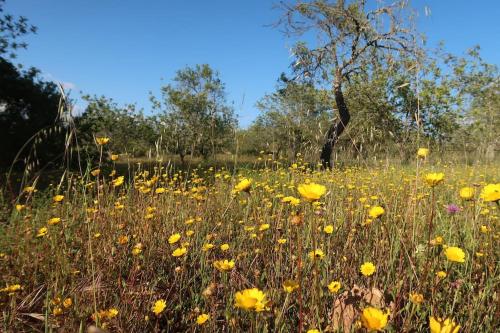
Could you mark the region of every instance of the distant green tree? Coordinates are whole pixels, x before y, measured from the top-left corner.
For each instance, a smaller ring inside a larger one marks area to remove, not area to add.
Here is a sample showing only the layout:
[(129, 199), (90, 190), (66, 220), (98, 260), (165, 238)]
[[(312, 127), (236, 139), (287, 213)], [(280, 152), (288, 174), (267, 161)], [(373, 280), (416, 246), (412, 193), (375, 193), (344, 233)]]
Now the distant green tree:
[(174, 83), (162, 87), (160, 99), (152, 96), (153, 109), (160, 112), (159, 119), (161, 126), (161, 138), (168, 151), (179, 155), (182, 161), (187, 154), (200, 155), (206, 158), (228, 148), (237, 125), (233, 107), (227, 103), (225, 87), (217, 72), (211, 69), (209, 65), (204, 64), (186, 68), (178, 71), (174, 79)]
[(472, 150), (482, 156), (486, 156), (490, 159), (494, 158), (496, 153), (500, 148), (500, 77), (498, 67), (487, 63), (480, 56), (480, 49), (478, 46), (469, 50), (464, 58), (451, 55), (446, 56), (446, 62), (451, 68), (449, 84), (457, 96), (460, 119), (460, 128), (454, 136), (454, 142), (465, 151)]
[(332, 110), (333, 98), (329, 91), (317, 89), (310, 83), (301, 83), (290, 80), (282, 73), (276, 92), (265, 96), (256, 104), (261, 113), (252, 126), (253, 131), (260, 132), (254, 137), (255, 143), (260, 143), (260, 147), (254, 147), (258, 151), (263, 150), (272, 151), (278, 154), (285, 153), (291, 157), (295, 156), (299, 153), (319, 154), (318, 148), (324, 140), (324, 136), (328, 128)]
[(84, 99), (88, 104), (83, 114), (76, 119), (75, 122), (80, 143), (85, 149), (90, 156), (95, 156), (96, 152), (95, 141), (95, 136), (107, 136), (111, 138), (109, 145), (112, 152), (119, 153), (127, 153), (133, 156), (143, 156), (150, 148), (154, 146), (157, 135), (156, 126), (153, 118), (144, 116), (141, 110), (136, 110), (136, 106), (131, 104), (120, 107), (111, 99), (103, 96), (99, 97), (86, 95)]
[[(457, 108), (458, 100), (449, 81), (449, 77), (445, 75), (439, 63), (443, 61), (430, 53), (425, 53), (418, 59), (401, 57), (398, 62), (382, 64), (374, 71), (371, 79), (361, 78), (362, 86), (368, 86), (371, 93), (378, 92), (379, 99), (385, 103), (385, 112), (371, 112), (378, 117), (377, 132), (391, 138), (390, 141), (381, 140), (380, 136), (375, 135), (375, 141), (390, 146), (390, 142), (397, 144), (400, 152), (404, 156), (413, 155), (416, 148), (431, 141), (436, 144), (443, 144), (451, 139), (452, 135), (459, 125), (459, 120)], [(354, 87), (349, 87), (349, 91), (364, 90)], [(373, 105), (380, 105), (378, 102)]]

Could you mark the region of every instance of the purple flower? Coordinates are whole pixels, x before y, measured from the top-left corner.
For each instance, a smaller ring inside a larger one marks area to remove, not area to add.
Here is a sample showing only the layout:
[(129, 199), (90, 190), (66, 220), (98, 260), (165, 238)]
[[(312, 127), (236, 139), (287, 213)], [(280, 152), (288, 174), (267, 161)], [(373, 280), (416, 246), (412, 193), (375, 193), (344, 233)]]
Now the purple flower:
[(454, 214), (455, 214), (460, 211), (460, 209), (457, 205), (453, 204), (450, 204), (446, 206), (446, 209), (448, 213), (453, 215)]

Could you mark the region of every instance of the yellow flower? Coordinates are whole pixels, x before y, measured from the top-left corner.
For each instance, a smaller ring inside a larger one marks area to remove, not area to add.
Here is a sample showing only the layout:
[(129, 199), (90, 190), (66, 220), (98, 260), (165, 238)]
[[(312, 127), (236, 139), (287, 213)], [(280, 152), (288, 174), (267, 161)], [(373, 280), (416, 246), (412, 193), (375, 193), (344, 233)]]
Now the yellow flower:
[(160, 188), (155, 189), (155, 194), (161, 194), (165, 192), (166, 190), (166, 189), (162, 187), (158, 187)]
[(417, 152), (417, 156), (421, 158), (423, 158), (427, 157), (429, 153), (429, 149), (427, 148), (419, 148)]
[(111, 160), (114, 161), (118, 160), (119, 156), (118, 154), (112, 154), (111, 156)]
[(207, 314), (202, 314), (198, 316), (196, 321), (198, 325), (203, 325), (206, 321), (210, 319), (210, 316)]
[(379, 309), (372, 307), (368, 307), (363, 310), (361, 317), (361, 321), (363, 326), (369, 330), (373, 330), (378, 331), (383, 329), (387, 324), (389, 313), (385, 313)]
[(54, 316), (58, 316), (62, 314), (63, 312), (62, 308), (60, 307), (55, 307), (52, 312)]
[(268, 224), (261, 224), (259, 227), (259, 231), (264, 231), (268, 229), (269, 229), (270, 225)]
[(317, 329), (310, 329), (305, 333), (319, 333), (321, 332)]
[(21, 285), (19, 284), (16, 284), (12, 285), (8, 285), (4, 288), (0, 289), (0, 292), (13, 293), (18, 291), (22, 289)]
[(296, 198), (292, 196), (285, 196), (287, 197), (283, 197), (281, 201), (285, 203), (289, 202), (292, 206), (296, 206), (300, 204), (300, 199)]
[(106, 315), (109, 319), (113, 318), (117, 316), (119, 312), (116, 308), (111, 308), (106, 311)]
[(247, 289), (240, 291), (235, 294), (235, 307), (241, 308), (247, 310), (253, 310), (257, 312), (260, 312), (265, 310), (267, 306), (267, 301), (265, 293), (264, 293), (257, 288), (250, 288), (252, 289)]
[(443, 271), (438, 271), (436, 274), (437, 277), (441, 279), (445, 278), (447, 275), (447, 273)]
[(428, 185), (432, 187), (436, 186), (444, 180), (444, 173), (430, 173), (425, 176), (425, 180)]
[(136, 243), (138, 244), (135, 244), (132, 250), (132, 254), (135, 256), (139, 255), (142, 251), (143, 246), (142, 245), (141, 243)]
[(110, 140), (110, 138), (106, 137), (96, 137), (96, 139), (95, 139), (97, 144), (99, 145), (103, 145), (107, 144)]
[(288, 293), (292, 293), (294, 291), (299, 288), (299, 284), (296, 281), (292, 280), (285, 280), (283, 284), (284, 291)]
[(244, 178), (235, 186), (234, 191), (237, 192), (243, 192), (241, 191), (248, 192), (250, 189), (252, 184), (252, 180), (250, 179)]
[(431, 243), (429, 244), (434, 245), (442, 245), (444, 241), (442, 237), (441, 236), (437, 236), (429, 242)]
[(151, 309), (153, 313), (158, 316), (158, 315), (162, 313), (166, 307), (166, 301), (162, 299), (158, 300), (153, 304), (152, 309)]
[(222, 244), (220, 247), (220, 248), (222, 251), (226, 251), (230, 248), (229, 244), (225, 243), (226, 244)]
[(179, 233), (174, 233), (176, 234), (172, 234), (168, 239), (169, 244), (173, 244), (179, 241), (181, 237), (181, 234)]
[(146, 194), (150, 192), (151, 190), (151, 188), (143, 186), (142, 185), (139, 189), (140, 192), (144, 194)]
[(64, 195), (57, 195), (53, 197), (53, 201), (56, 202), (60, 202), (64, 199)]
[(475, 194), (475, 189), (471, 187), (464, 187), (460, 189), (459, 194), (460, 197), (465, 200), (472, 200)]
[(18, 212), (22, 211), (25, 207), (25, 205), (20, 204), (16, 204), (15, 207)]
[(322, 259), (324, 256), (324, 252), (320, 249), (316, 249), (316, 250), (309, 252), (308, 257), (312, 260), (316, 258), (317, 259)]
[(360, 268), (361, 273), (365, 276), (371, 276), (376, 270), (376, 266), (371, 262), (366, 262), (362, 264)]
[(440, 318), (436, 318), (430, 315), (429, 320), (430, 332), (433, 333), (457, 333), (459, 330), (461, 326), (456, 324), (454, 321), (448, 318), (444, 320)]
[(42, 237), (46, 235), (48, 231), (48, 228), (44, 227), (43, 227), (39, 229), (37, 233), (36, 237)]
[(486, 216), (487, 215), (490, 213), (489, 209), (483, 209), (480, 211), (480, 215)]
[(95, 312), (92, 316), (92, 318), (95, 322), (98, 318), (102, 320), (108, 318), (106, 319), (111, 319), (117, 316), (119, 312), (118, 311), (116, 308), (111, 308), (107, 310), (101, 310), (96, 313)]
[(341, 283), (338, 281), (332, 281), (328, 286), (328, 291), (329, 289), (330, 293), (336, 293), (340, 290), (341, 286)]
[(415, 304), (421, 304), (424, 300), (424, 298), (422, 294), (418, 293), (411, 293), (409, 294), (410, 300), (411, 302)]
[(114, 181), (113, 179), (112, 185), (113, 183), (113, 187), (117, 187), (123, 184), (124, 182), (124, 176), (121, 176), (117, 177)]
[(464, 263), (465, 261), (465, 254), (463, 250), (461, 248), (457, 247), (447, 247), (444, 252), (444, 253), (448, 260), (453, 262)]
[(233, 269), (235, 264), (234, 260), (230, 260), (229, 262), (226, 258), (226, 260), (222, 260), (214, 261), (213, 266), (220, 271), (229, 271)]
[(126, 235), (121, 235), (120, 237), (119, 235), (118, 242), (120, 245), (124, 245), (128, 243), (129, 241), (129, 237)]
[(326, 187), (322, 185), (314, 183), (311, 183), (307, 184), (302, 184), (297, 187), (298, 191), (302, 197), (306, 200), (311, 202), (319, 200), (326, 192)]
[(284, 244), (288, 241), (287, 240), (282, 238), (283, 239), (278, 239), (277, 243), (278, 242), (280, 244)]
[(384, 208), (380, 206), (374, 206), (372, 207), (371, 207), (368, 213), (369, 217), (370, 217), (373, 219), (375, 219), (383, 215), (385, 212)]
[(99, 175), (100, 175), (101, 170), (99, 169), (94, 169), (96, 170), (92, 170), (91, 173), (92, 176), (97, 177)]
[(489, 184), (484, 187), (481, 192), (480, 196), (483, 201), (488, 202), (495, 202), (500, 200), (500, 183), (496, 183), (498, 184)]
[(214, 246), (213, 244), (207, 243), (203, 245), (202, 249), (203, 251), (207, 251), (213, 248)]
[(185, 247), (181, 247), (179, 248), (178, 248), (172, 252), (172, 256), (177, 257), (183, 256), (187, 251), (187, 248)]
[(332, 225), (328, 225), (324, 227), (323, 230), (324, 232), (328, 234), (332, 234), (334, 230), (334, 227)]
[(34, 186), (28, 186), (26, 187), (22, 190), (26, 193), (32, 193), (37, 191)]
[(63, 302), (63, 304), (64, 308), (68, 308), (72, 306), (73, 303), (71, 298), (66, 298)]
[(54, 225), (60, 223), (61, 219), (62, 218), (56, 217), (54, 217), (48, 220), (48, 222), (49, 225)]

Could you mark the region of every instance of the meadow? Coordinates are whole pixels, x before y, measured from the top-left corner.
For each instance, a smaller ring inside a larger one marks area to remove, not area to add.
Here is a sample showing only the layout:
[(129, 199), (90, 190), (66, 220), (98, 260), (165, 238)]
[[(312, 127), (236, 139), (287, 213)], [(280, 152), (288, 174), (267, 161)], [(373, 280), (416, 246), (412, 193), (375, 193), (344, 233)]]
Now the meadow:
[(303, 161), (300, 156), (292, 163), (277, 161), (264, 154), (256, 160), (254, 169), (199, 168), (186, 172), (158, 163), (147, 167), (139, 165), (132, 172), (115, 171), (120, 155), (108, 155), (105, 140), (99, 143), (102, 159), (82, 174), (68, 174), (45, 189), (37, 190), (37, 182), (27, 185), (12, 207), (7, 221), (0, 226), (0, 251), (2, 332), (342, 332), (359, 331), (418, 332), (493, 332), (499, 330), (499, 208), (500, 190), (498, 165), (485, 163), (474, 165), (441, 162), (425, 149), (421, 149), (409, 165), (383, 163), (367, 166), (345, 166), (326, 171)]

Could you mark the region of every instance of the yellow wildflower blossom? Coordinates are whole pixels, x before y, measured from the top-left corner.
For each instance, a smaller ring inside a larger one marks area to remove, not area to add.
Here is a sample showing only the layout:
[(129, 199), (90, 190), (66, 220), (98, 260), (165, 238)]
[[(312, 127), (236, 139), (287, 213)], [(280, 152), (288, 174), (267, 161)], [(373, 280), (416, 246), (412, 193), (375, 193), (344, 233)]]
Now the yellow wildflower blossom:
[(440, 318), (437, 318), (433, 316), (429, 316), (429, 322), (430, 332), (433, 333), (457, 333), (459, 330), (461, 326), (456, 324), (454, 321), (448, 318), (444, 320)]
[(361, 321), (363, 326), (369, 330), (378, 331), (384, 329), (387, 324), (388, 320), (389, 313), (383, 311), (379, 309), (372, 307), (368, 307), (363, 310), (361, 317)]
[(297, 187), (297, 189), (301, 196), (306, 200), (312, 202), (319, 200), (326, 192), (326, 187), (322, 185), (314, 183), (310, 183), (306, 184), (302, 184)]
[(461, 263), (465, 262), (465, 253), (461, 248), (457, 247), (447, 247), (444, 252), (445, 255), (449, 261)]
[(166, 306), (166, 301), (162, 299), (158, 299), (153, 305), (151, 309), (153, 313), (157, 316), (159, 315), (165, 310)]
[(374, 274), (376, 270), (376, 266), (371, 262), (366, 262), (362, 264), (360, 268), (360, 272), (365, 276), (370, 276)]

